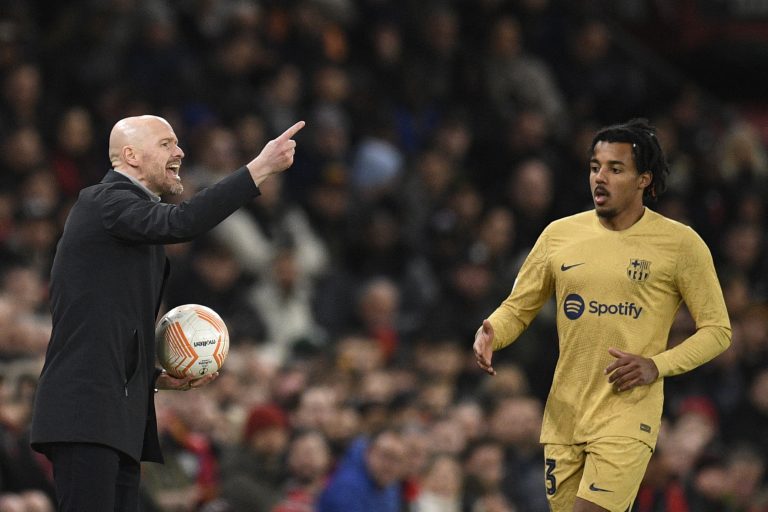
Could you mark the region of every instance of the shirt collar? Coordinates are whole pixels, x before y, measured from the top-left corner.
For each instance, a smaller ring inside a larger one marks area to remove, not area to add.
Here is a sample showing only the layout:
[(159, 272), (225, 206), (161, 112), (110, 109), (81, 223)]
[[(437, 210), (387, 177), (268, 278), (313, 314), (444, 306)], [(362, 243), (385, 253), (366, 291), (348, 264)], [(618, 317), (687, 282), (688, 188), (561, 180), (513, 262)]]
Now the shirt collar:
[(125, 173), (116, 169), (112, 169), (116, 172), (128, 178), (132, 182), (142, 189), (150, 198), (154, 202), (160, 202), (161, 197), (150, 190), (143, 184), (138, 180), (132, 176)]

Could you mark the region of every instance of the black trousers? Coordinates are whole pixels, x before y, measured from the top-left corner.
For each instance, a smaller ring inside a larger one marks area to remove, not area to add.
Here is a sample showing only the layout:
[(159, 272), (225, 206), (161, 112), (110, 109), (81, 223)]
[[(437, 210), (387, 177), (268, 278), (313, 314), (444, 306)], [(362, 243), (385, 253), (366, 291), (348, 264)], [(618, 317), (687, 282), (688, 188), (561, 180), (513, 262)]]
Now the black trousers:
[(58, 512), (137, 512), (139, 508), (140, 463), (119, 451), (104, 445), (88, 443), (51, 443), (47, 448), (48, 457), (52, 460)]

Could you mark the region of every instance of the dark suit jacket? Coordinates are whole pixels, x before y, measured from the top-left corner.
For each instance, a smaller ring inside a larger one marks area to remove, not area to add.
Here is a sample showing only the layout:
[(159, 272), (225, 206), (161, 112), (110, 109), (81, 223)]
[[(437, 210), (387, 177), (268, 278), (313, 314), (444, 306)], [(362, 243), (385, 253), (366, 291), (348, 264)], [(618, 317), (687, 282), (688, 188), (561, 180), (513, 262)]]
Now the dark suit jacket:
[(155, 350), (154, 328), (169, 267), (163, 244), (188, 241), (210, 229), (260, 192), (244, 167), (179, 205), (153, 202), (146, 192), (120, 173), (110, 170), (101, 183), (82, 190), (68, 217), (52, 266), (50, 287), (53, 330), (36, 393), (30, 439), (33, 448), (44, 453), (49, 442), (84, 442), (104, 444), (127, 454), (135, 459), (162, 462), (154, 408)]

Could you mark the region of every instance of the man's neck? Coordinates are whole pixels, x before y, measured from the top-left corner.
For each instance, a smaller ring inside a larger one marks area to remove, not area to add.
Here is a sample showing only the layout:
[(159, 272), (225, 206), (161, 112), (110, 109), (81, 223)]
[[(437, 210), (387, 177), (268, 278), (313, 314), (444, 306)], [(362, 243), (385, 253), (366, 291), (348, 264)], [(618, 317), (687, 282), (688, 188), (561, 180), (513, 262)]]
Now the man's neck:
[(150, 190), (148, 187), (132, 174), (125, 171), (117, 168), (113, 168), (114, 171), (119, 173), (125, 176), (147, 193), (153, 201), (157, 202), (161, 199), (159, 195)]
[(645, 213), (645, 206), (641, 205), (637, 208), (633, 208), (618, 214), (610, 218), (597, 216), (601, 224), (601, 225), (607, 229), (614, 231), (622, 231), (631, 227), (641, 219)]

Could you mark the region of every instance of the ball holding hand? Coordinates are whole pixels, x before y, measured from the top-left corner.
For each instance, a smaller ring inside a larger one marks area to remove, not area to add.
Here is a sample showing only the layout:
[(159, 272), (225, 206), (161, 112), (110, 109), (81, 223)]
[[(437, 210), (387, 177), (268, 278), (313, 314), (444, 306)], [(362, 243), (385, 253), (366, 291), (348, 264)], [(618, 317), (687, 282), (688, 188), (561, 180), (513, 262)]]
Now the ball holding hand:
[(160, 390), (172, 390), (185, 391), (202, 387), (211, 383), (218, 377), (219, 373), (217, 372), (198, 378), (193, 378), (190, 376), (179, 378), (174, 377), (164, 371), (158, 377), (155, 383), (155, 389)]

